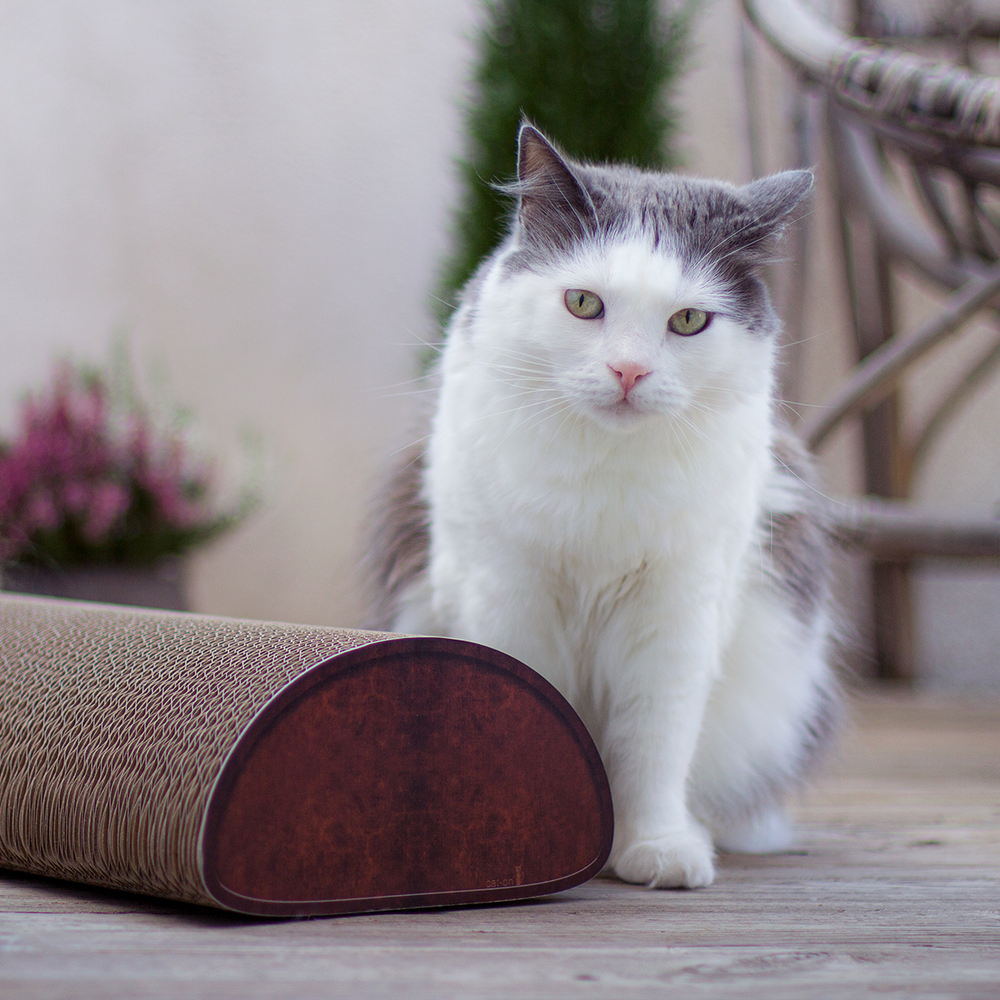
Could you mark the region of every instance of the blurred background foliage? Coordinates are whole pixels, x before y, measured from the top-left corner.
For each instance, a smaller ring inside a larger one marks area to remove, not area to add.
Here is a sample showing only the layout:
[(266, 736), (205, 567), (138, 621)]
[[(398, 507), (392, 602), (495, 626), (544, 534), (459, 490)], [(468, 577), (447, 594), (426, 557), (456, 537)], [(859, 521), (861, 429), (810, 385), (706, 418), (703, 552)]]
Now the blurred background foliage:
[(690, 25), (697, 0), (686, 0), (668, 9), (654, 0), (487, 0), (478, 40), (471, 95), (465, 111), (465, 156), (459, 163), (462, 190), (460, 207), (454, 217), (454, 250), (443, 266), (438, 294), (438, 318), (444, 326), (454, 309), (456, 296), (481, 261), (503, 238), (510, 206), (505, 196), (490, 185), (510, 180), (516, 172), (516, 133), (522, 117), (531, 120), (571, 156), (595, 162), (614, 161), (652, 168), (671, 167), (679, 161), (674, 145), (679, 119), (672, 92), (685, 67), (690, 44)]

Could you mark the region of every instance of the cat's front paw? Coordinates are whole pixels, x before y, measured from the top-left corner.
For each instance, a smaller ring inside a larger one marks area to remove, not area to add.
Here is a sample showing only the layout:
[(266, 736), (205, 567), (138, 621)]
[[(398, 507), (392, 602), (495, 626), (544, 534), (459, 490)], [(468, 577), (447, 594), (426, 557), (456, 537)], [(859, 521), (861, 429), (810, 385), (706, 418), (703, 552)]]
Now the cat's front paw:
[(714, 879), (713, 851), (710, 837), (696, 826), (669, 835), (638, 841), (627, 847), (613, 864), (614, 873), (624, 881), (645, 885), (651, 888), (696, 888), (710, 885)]

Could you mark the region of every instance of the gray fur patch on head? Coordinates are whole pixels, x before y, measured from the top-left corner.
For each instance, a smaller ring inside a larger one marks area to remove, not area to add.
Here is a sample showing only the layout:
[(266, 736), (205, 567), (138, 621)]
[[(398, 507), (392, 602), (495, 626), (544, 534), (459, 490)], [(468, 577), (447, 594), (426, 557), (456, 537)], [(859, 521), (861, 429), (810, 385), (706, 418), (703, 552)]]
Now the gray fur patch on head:
[(778, 325), (757, 270), (770, 259), (773, 245), (793, 211), (812, 186), (812, 175), (807, 171), (790, 171), (741, 186), (616, 165), (596, 166), (576, 162), (563, 155), (532, 126), (524, 124), (519, 135), (518, 181), (505, 189), (519, 198), (512, 235), (501, 251), (504, 274), (540, 270), (591, 241), (606, 242), (638, 238), (647, 241), (652, 250), (676, 255), (685, 269), (705, 271), (730, 295), (733, 316), (753, 333), (774, 333)]

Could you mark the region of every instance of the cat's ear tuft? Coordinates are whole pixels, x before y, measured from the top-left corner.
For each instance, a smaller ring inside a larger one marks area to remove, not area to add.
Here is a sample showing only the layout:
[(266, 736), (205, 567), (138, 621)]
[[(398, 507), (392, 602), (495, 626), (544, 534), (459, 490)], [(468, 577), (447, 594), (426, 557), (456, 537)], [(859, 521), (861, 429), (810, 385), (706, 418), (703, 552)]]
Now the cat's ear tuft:
[(565, 163), (554, 147), (538, 129), (525, 119), (519, 127), (518, 139), (517, 173), (520, 182), (530, 184), (540, 179), (544, 180), (554, 173), (568, 172)]
[(786, 218), (810, 191), (813, 185), (813, 173), (808, 170), (791, 170), (756, 180), (744, 186), (740, 193), (752, 211), (758, 224), (762, 226), (780, 228)]
[(538, 241), (563, 246), (590, 233), (596, 227), (596, 214), (592, 200), (570, 164), (535, 126), (524, 120), (518, 134), (517, 182), (514, 188), (519, 196), (518, 219), (527, 234)]

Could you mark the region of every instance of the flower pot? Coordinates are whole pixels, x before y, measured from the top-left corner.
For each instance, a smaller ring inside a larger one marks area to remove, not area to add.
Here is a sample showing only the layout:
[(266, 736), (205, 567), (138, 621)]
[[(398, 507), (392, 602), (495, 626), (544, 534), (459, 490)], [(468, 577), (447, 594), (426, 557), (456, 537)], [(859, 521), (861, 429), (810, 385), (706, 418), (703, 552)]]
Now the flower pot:
[(181, 611), (187, 610), (185, 565), (182, 559), (165, 559), (151, 566), (117, 566), (113, 565), (54, 568), (15, 565), (2, 569), (2, 587), (5, 591), (113, 604)]

